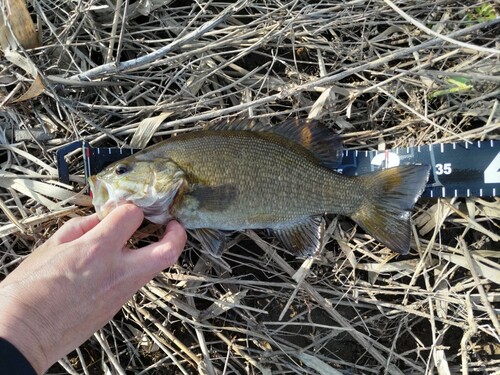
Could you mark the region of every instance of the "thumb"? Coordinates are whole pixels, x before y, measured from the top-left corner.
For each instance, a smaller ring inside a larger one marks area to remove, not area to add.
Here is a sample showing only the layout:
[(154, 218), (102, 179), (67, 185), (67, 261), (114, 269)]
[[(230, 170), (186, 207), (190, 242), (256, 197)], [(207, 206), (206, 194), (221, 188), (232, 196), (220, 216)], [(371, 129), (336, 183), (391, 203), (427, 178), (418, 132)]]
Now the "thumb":
[(62, 250), (59, 245), (73, 241), (83, 236), (99, 224), (99, 220), (96, 214), (84, 217), (76, 217), (69, 220), (60, 228), (43, 244), (34, 250), (32, 254), (24, 260), (20, 266), (15, 271), (20, 275), (24, 274), (22, 270), (27, 270), (31, 267), (39, 267), (40, 261), (43, 258), (47, 256), (57, 256), (57, 253)]
[(73, 218), (66, 222), (62, 227), (58, 229), (50, 239), (52, 245), (56, 246), (60, 244), (70, 242), (82, 236), (96, 226), (100, 222), (96, 214), (88, 216), (84, 217), (79, 217)]
[(139, 227), (143, 220), (143, 214), (141, 209), (132, 204), (123, 204), (114, 209), (97, 225), (81, 239), (85, 241), (89, 241), (98, 240), (102, 248), (116, 248), (121, 250), (122, 248)]

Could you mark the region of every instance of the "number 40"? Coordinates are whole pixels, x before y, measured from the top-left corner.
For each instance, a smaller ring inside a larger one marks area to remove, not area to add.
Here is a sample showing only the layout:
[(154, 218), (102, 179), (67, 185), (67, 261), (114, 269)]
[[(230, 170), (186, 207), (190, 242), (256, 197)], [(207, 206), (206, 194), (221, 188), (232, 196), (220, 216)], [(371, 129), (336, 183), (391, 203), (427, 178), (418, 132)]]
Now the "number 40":
[(484, 171), (484, 182), (487, 183), (500, 183), (500, 151), (493, 160)]

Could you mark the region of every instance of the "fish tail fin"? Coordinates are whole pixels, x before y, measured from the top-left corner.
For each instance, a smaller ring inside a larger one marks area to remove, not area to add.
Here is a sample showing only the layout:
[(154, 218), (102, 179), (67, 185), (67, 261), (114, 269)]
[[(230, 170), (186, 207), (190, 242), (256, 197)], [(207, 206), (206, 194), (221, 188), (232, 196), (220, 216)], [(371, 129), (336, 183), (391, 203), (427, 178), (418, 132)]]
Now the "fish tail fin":
[(365, 230), (382, 243), (392, 250), (401, 254), (407, 254), (410, 248), (411, 232), (410, 218), (412, 209), (425, 187), (428, 178), (430, 167), (425, 165), (406, 165), (383, 170), (361, 177), (367, 189), (366, 197), (360, 207), (351, 217), (355, 221)]

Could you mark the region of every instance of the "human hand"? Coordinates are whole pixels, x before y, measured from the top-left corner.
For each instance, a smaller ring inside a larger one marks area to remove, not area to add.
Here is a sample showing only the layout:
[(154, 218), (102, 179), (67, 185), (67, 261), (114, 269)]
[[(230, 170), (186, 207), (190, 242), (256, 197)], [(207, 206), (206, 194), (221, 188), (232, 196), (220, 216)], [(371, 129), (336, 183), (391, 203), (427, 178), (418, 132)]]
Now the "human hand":
[(166, 233), (160, 241), (136, 250), (131, 250), (125, 247), (127, 241), (143, 221), (143, 212), (134, 205), (127, 204), (118, 207), (100, 222), (96, 215), (72, 219), (65, 224), (48, 240), (24, 260), (0, 285), (0, 336), (6, 339), (20, 350), (38, 373), (43, 373), (56, 361), (82, 343), (112, 318), (134, 293), (162, 270), (176, 262), (185, 245), (186, 233), (178, 222), (170, 222), (167, 226)]

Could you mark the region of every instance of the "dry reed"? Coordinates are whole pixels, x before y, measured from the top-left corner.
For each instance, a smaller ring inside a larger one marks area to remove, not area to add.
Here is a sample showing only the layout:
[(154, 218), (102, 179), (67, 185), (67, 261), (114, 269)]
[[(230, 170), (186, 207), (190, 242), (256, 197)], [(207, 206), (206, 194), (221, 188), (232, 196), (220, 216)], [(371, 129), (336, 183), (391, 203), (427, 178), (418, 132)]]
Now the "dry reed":
[[(467, 140), (498, 139), (500, 79), (499, 10), (492, 1), (274, 1), (202, 2), (151, 0), (128, 2), (30, 0), (28, 9), (36, 27), (17, 34), (10, 6), (23, 6), (22, 0), (2, 2), (2, 49), (0, 82), (0, 274), (6, 275), (69, 218), (93, 212), (88, 196), (84, 195), (82, 153), (69, 155), (71, 185), (58, 183), (54, 152), (72, 140), (88, 140), (93, 146), (141, 147), (172, 134), (197, 128), (203, 122), (237, 115), (258, 117), (274, 123), (291, 116), (318, 118), (342, 136), (348, 149), (373, 149)], [(414, 214), (414, 245), (410, 256), (397, 257), (343, 217), (329, 217), (328, 241), (318, 259), (304, 261), (287, 254), (273, 238), (252, 232), (235, 236), (223, 259), (229, 271), (206, 259), (195, 240), (189, 242), (179, 262), (142, 288), (112, 321), (79, 348), (50, 369), (49, 374), (296, 374), (491, 374), (500, 372), (499, 322), (500, 276), (498, 237), (499, 199), (420, 199)], [(133, 241), (136, 245), (155, 240), (158, 226), (144, 226)]]

